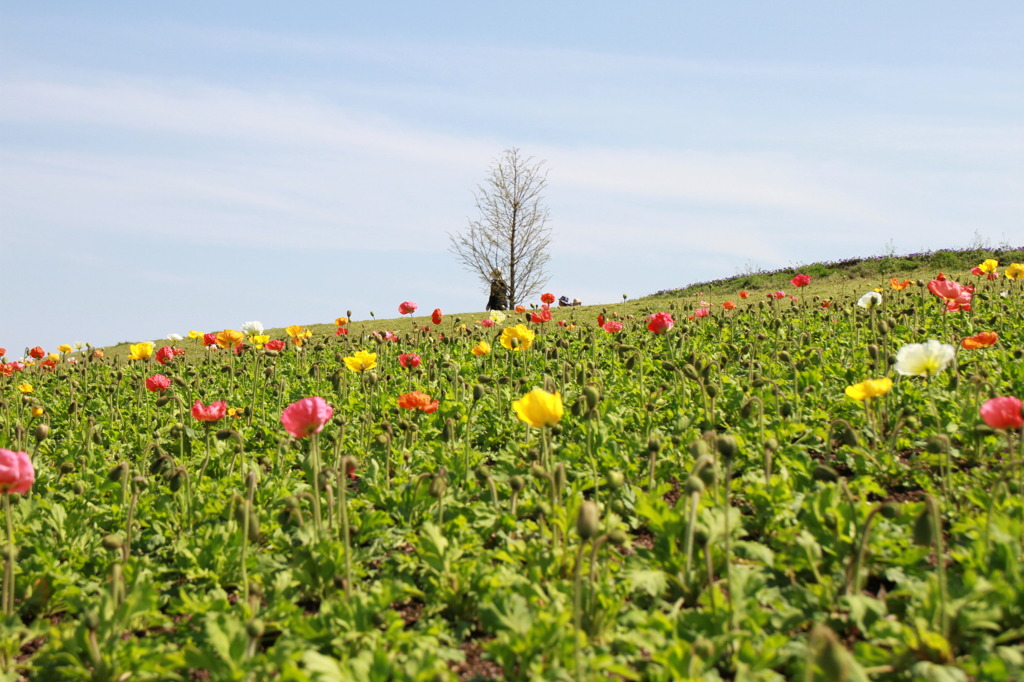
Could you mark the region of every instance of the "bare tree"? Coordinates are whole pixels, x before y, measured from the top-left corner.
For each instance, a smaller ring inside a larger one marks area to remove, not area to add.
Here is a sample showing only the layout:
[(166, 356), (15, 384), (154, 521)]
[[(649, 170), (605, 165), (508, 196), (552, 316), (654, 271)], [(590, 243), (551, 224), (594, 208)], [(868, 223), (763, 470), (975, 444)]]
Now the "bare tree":
[(485, 284), (491, 284), (496, 271), (507, 285), (507, 306), (513, 307), (539, 291), (549, 279), (546, 270), (551, 231), (547, 224), (549, 216), (547, 208), (542, 203), (542, 192), (546, 185), (547, 171), (543, 169), (545, 162), (523, 157), (517, 148), (504, 150), (501, 157), (492, 163), (489, 176), (474, 194), (480, 217), (469, 222), (468, 229), (458, 234), (449, 234), (451, 251), (468, 270), (477, 274)]

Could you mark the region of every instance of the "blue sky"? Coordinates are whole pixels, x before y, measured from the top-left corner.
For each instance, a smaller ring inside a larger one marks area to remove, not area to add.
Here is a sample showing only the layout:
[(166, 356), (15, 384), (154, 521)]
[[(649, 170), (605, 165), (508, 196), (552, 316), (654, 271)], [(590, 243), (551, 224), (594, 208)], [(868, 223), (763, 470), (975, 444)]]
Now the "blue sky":
[(483, 309), (486, 291), (447, 251), (447, 233), (461, 230), (475, 214), (473, 191), (508, 146), (547, 162), (552, 241), (549, 290), (591, 303), (611, 302), (755, 268), (771, 269), (821, 260), (987, 243), (1024, 243), (1024, 6), (1013, 2), (722, 2), (567, 2), (197, 3), (17, 3), (0, 0), (0, 282), (6, 304), (0, 323), (0, 344), (15, 358), (25, 346), (85, 341), (100, 345), (231, 327), (256, 318), (268, 326), (325, 322), (351, 309), (357, 319), (397, 316), (397, 303), (409, 299), (453, 313)]

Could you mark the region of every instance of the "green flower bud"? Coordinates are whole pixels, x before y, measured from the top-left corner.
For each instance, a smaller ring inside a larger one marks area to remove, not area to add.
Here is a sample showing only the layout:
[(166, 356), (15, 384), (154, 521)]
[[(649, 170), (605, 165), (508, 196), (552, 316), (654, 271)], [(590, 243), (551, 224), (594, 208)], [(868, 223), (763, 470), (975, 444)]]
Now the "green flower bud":
[(622, 487), (625, 481), (625, 478), (621, 471), (614, 470), (609, 470), (605, 475), (605, 483), (608, 488), (612, 490), (617, 490)]
[(879, 512), (884, 518), (891, 519), (897, 518), (900, 514), (901, 510), (901, 505), (897, 502), (893, 500), (889, 500), (882, 503), (879, 508)]
[(687, 479), (684, 489), (685, 495), (690, 496), (696, 494), (700, 494), (704, 492), (705, 488), (704, 482), (699, 477), (691, 475)]
[(597, 535), (600, 529), (600, 512), (597, 506), (594, 502), (585, 499), (581, 504), (579, 510), (576, 523), (576, 529), (578, 534), (582, 540), (586, 541)]
[(837, 471), (833, 468), (829, 466), (821, 464), (817, 464), (812, 471), (812, 476), (813, 480), (817, 481), (830, 483), (838, 481), (840, 477)]
[(728, 461), (734, 458), (738, 451), (738, 444), (734, 436), (728, 435), (722, 435), (717, 437), (717, 447), (719, 452), (726, 461)]
[(925, 508), (918, 516), (915, 520), (913, 527), (913, 539), (915, 543), (920, 546), (930, 546), (934, 543), (937, 534), (931, 510), (927, 504)]
[(515, 492), (521, 492), (525, 487), (525, 480), (522, 476), (514, 475), (508, 479), (509, 487)]
[(124, 542), (120, 536), (116, 534), (108, 534), (101, 539), (101, 543), (104, 548), (110, 551), (120, 550), (123, 546)]

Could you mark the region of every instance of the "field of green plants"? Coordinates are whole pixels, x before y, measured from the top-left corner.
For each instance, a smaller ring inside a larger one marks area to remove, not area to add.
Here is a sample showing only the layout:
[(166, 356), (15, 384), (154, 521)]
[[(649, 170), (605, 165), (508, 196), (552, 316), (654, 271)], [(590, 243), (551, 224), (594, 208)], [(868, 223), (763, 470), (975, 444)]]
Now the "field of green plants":
[(662, 295), (621, 306), (553, 309), (539, 303), (517, 313), (414, 317), (416, 304), (402, 302), (397, 320), (265, 331), (258, 324), (131, 346), (128, 353), (68, 345), (0, 363), (0, 491), (5, 517), (0, 668), (2, 679), (75, 680), (930, 680), (936, 682), (1024, 679), (1024, 470), (1021, 405), (1024, 388), (1024, 265), (987, 258), (973, 268), (933, 272), (921, 280), (879, 277), (868, 288), (840, 295), (804, 272), (774, 288)]

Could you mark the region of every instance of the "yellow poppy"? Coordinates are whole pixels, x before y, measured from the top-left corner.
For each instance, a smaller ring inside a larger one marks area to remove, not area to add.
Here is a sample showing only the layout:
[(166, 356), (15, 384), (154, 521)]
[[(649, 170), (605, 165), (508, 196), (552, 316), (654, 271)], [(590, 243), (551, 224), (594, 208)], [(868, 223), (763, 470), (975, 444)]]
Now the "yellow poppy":
[(44, 413), (44, 409), (40, 407), (34, 407), (31, 411), (31, 415), (35, 418), (43, 417)]
[(1013, 263), (1007, 267), (1004, 273), (1007, 278), (1017, 280), (1024, 279), (1024, 265), (1017, 263)]
[(22, 394), (26, 394), (34, 392), (34, 388), (29, 382), (24, 382), (19, 384), (17, 388)]
[(344, 358), (345, 365), (353, 372), (362, 373), (377, 366), (376, 358), (376, 354), (361, 350), (356, 351), (354, 355)]
[(509, 327), (504, 329), (501, 335), (500, 340), (501, 345), (508, 350), (519, 351), (529, 349), (533, 342), (535, 337), (535, 333), (523, 324), (519, 324), (514, 327)]
[(226, 329), (217, 333), (216, 340), (217, 346), (223, 349), (235, 347), (243, 341), (245, 336), (242, 332), (230, 329)]
[(477, 356), (482, 356), (491, 353), (491, 346), (485, 341), (480, 341), (477, 345), (472, 348), (472, 353)]
[(563, 416), (563, 405), (559, 392), (551, 393), (539, 388), (535, 388), (520, 399), (512, 403), (513, 409), (520, 420), (535, 428), (557, 424)]
[(252, 335), (248, 337), (249, 342), (253, 344), (257, 349), (262, 349), (266, 343), (270, 341), (270, 336), (265, 334), (260, 334), (258, 335)]
[(188, 333), (188, 338), (193, 339), (197, 339), (201, 340), (205, 335), (203, 332), (195, 330), (190, 330)]
[(129, 360), (144, 360), (149, 358), (152, 356), (154, 349), (154, 343), (150, 342), (143, 342), (136, 344), (131, 344), (130, 347)]
[(880, 379), (871, 379), (863, 381), (857, 384), (846, 387), (845, 391), (846, 395), (855, 400), (862, 401), (871, 398), (883, 396), (891, 389), (893, 381), (889, 378), (884, 378)]
[(57, 347), (57, 350), (61, 353), (68, 353), (72, 351), (72, 347), (70, 345), (66, 344), (62, 344)]
[(978, 267), (980, 271), (987, 274), (993, 272), (997, 269), (998, 265), (998, 261), (994, 259), (985, 259)]

